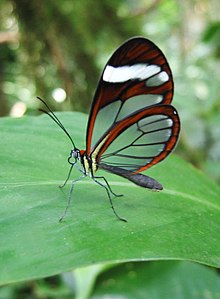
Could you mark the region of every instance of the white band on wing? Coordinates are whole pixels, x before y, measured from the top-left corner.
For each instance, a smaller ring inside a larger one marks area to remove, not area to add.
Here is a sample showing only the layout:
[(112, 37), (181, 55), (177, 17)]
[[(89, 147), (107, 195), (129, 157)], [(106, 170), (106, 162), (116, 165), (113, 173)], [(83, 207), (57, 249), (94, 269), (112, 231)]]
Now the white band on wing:
[[(161, 71), (161, 67), (160, 66), (147, 64), (139, 63), (141, 64), (135, 64), (130, 66), (128, 65), (117, 67), (115, 67), (108, 65), (106, 67), (103, 74), (103, 79), (105, 82), (114, 83), (120, 83), (125, 82), (129, 80), (145, 80), (160, 72)], [(164, 76), (163, 72), (162, 74), (162, 78)]]

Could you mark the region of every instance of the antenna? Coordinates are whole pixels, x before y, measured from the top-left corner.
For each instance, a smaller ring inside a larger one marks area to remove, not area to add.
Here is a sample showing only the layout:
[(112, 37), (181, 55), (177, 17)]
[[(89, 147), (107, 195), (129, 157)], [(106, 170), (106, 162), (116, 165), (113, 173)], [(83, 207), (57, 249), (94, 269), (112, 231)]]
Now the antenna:
[(53, 112), (46, 102), (41, 98), (39, 97), (36, 98), (38, 99), (45, 105), (48, 110), (49, 111), (39, 108), (39, 112), (40, 111), (46, 114), (61, 128), (68, 137), (70, 140), (75, 150), (76, 148), (76, 147), (73, 141), (73, 140), (70, 135), (65, 128), (61, 122), (58, 118)]

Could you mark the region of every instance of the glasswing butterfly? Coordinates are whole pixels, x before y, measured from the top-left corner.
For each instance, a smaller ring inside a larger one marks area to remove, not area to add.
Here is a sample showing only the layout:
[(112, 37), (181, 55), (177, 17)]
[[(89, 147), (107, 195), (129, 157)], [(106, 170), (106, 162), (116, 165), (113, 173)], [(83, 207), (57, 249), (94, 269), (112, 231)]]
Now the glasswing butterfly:
[(173, 97), (173, 80), (171, 70), (163, 53), (152, 41), (142, 37), (135, 37), (125, 42), (116, 50), (108, 61), (101, 76), (92, 104), (87, 127), (86, 144), (86, 150), (79, 150), (61, 122), (42, 99), (38, 97), (44, 104), (48, 110), (39, 109), (51, 117), (61, 128), (69, 138), (73, 146), (68, 161), (71, 165), (67, 178), (62, 187), (66, 185), (74, 165), (82, 173), (81, 177), (73, 181), (65, 211), (60, 221), (65, 217), (70, 202), (75, 182), (89, 175), (98, 184), (106, 189), (113, 212), (119, 220), (127, 221), (118, 215), (114, 208), (111, 195), (116, 196), (122, 196), (115, 194), (112, 190), (105, 177), (95, 175), (99, 168), (125, 178), (139, 186), (155, 190), (163, 190), (162, 185), (154, 179), (140, 173), (166, 158), (173, 150), (177, 142), (180, 129), (180, 120), (176, 109), (170, 105)]

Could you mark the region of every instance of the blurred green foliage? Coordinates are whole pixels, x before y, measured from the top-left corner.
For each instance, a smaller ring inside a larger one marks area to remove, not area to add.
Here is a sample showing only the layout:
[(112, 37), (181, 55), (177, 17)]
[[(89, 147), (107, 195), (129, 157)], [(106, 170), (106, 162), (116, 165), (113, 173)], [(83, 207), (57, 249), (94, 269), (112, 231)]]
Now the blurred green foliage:
[[(53, 110), (76, 110), (88, 112), (97, 83), (99, 77), (109, 55), (125, 40), (135, 35), (142, 35), (152, 40), (162, 49), (168, 60), (173, 71), (175, 84), (174, 104), (179, 111), (182, 122), (182, 130), (177, 152), (217, 181), (220, 182), (220, 59), (220, 21), (219, 17), (220, 5), (219, 0), (188, 0), (184, 1), (162, 0), (137, 1), (127, 0), (73, 0), (58, 1), (0, 0), (0, 116), (10, 115), (35, 114), (40, 104), (36, 101), (36, 96), (41, 96), (49, 103)], [(54, 100), (54, 93), (59, 88), (66, 92), (66, 100), (61, 103)], [(48, 295), (42, 294), (33, 298), (53, 298), (52, 294)], [(35, 283), (30, 283), (27, 288), (31, 285), (31, 290), (36, 289)], [(20, 298), (13, 295), (7, 298)], [(60, 298), (64, 298), (63, 292)]]

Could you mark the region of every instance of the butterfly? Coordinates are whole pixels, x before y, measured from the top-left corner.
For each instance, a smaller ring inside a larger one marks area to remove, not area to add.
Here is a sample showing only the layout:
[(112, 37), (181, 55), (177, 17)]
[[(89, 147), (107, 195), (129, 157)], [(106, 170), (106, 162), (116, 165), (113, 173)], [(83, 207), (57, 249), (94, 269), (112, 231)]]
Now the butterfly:
[(177, 111), (171, 104), (174, 86), (172, 73), (164, 54), (152, 41), (142, 37), (134, 37), (122, 44), (112, 55), (105, 66), (98, 84), (92, 104), (88, 121), (86, 137), (86, 150), (81, 150), (77, 148), (70, 135), (57, 117), (51, 110), (44, 100), (38, 97), (44, 104), (48, 110), (39, 109), (47, 114), (56, 122), (69, 138), (73, 147), (67, 160), (71, 165), (67, 178), (62, 187), (66, 184), (70, 177), (71, 172), (74, 166), (82, 173), (80, 178), (73, 180), (66, 208), (60, 221), (65, 217), (70, 202), (75, 182), (89, 175), (94, 182), (105, 188), (113, 211), (117, 218), (126, 222), (127, 220), (119, 216), (113, 205), (112, 196), (122, 196), (114, 193), (104, 176), (97, 176), (97, 171), (101, 169), (125, 178), (139, 186), (155, 190), (163, 190), (162, 184), (141, 172), (164, 160), (173, 150), (178, 140), (180, 129), (180, 121)]

